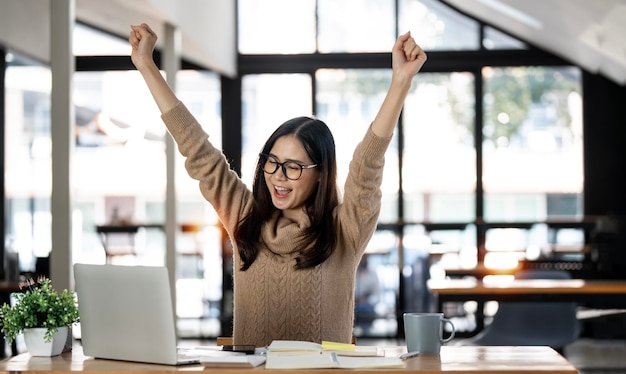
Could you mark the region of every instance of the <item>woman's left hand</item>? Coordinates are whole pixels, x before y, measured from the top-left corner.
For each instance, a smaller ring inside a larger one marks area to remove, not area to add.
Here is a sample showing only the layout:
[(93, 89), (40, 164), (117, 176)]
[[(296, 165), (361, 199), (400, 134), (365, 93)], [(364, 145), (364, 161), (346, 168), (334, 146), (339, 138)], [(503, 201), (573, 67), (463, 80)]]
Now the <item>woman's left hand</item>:
[(410, 31), (400, 36), (399, 36), (392, 50), (392, 67), (394, 74), (399, 74), (402, 78), (411, 79), (421, 68), (427, 60), (426, 54), (420, 46), (415, 41), (411, 36)]

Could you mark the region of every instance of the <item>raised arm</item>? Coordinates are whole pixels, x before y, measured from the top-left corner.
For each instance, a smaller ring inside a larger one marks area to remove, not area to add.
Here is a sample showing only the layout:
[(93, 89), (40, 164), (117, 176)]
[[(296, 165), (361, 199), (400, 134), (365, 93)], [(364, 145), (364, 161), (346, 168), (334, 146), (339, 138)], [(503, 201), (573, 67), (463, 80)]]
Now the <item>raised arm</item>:
[(393, 47), (392, 54), (392, 79), (389, 89), (381, 107), (372, 124), (372, 131), (377, 135), (381, 137), (390, 137), (393, 133), (396, 124), (398, 119), (413, 78), (421, 68), (426, 61), (427, 57), (425, 53), (410, 35), (410, 31), (399, 37)]
[(146, 23), (139, 25), (131, 25), (131, 30), (129, 36), (129, 41), (132, 47), (131, 59), (136, 68), (142, 75), (159, 109), (163, 113), (176, 106), (179, 101), (161, 74), (153, 59), (153, 51), (157, 40), (157, 36)]

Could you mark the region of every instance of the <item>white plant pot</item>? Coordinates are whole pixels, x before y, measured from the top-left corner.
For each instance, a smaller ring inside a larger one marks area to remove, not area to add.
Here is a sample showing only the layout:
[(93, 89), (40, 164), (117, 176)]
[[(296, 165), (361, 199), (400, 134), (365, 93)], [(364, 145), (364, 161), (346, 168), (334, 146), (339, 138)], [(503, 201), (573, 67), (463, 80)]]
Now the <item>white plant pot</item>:
[(45, 334), (47, 330), (46, 328), (29, 328), (24, 330), (24, 341), (29, 354), (32, 356), (43, 356), (47, 357), (54, 356), (61, 354), (65, 346), (68, 333), (68, 328), (64, 326), (65, 327), (59, 327), (57, 332), (54, 336), (52, 341), (49, 342), (45, 341)]

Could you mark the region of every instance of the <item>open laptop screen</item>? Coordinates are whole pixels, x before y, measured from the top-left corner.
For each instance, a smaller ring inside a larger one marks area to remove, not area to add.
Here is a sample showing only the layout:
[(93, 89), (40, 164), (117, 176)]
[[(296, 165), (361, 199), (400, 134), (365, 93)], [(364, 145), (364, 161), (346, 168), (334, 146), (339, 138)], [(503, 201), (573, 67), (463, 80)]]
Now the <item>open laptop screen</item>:
[(74, 264), (74, 273), (79, 309), (82, 347), (85, 355), (100, 358), (177, 365), (177, 341), (173, 308), (167, 269), (162, 267)]

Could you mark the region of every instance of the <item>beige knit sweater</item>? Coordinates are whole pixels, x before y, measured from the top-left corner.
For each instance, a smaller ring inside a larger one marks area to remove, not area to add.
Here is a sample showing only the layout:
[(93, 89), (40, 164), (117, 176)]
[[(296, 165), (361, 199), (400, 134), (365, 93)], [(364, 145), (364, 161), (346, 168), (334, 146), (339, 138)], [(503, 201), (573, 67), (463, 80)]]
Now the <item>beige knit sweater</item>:
[[(359, 261), (375, 229), (380, 209), (381, 197), (380, 187), (383, 171), (384, 155), (391, 138), (379, 138), (369, 129), (355, 151), (344, 189), (343, 202), (333, 211), (333, 218), (337, 225), (339, 238), (333, 254), (323, 263), (313, 268), (298, 270), (294, 269), (298, 238), (311, 222), (293, 222), (278, 214), (262, 228), (260, 253), (250, 268), (244, 272), (240, 270), (241, 262), (237, 249), (234, 249), (234, 340), (236, 344), (252, 344), (264, 346), (277, 339), (350, 342), (353, 330), (355, 273)], [(250, 190), (230, 168), (221, 151), (213, 147), (208, 140), (208, 136), (183, 104), (179, 103), (176, 107), (161, 116), (177, 144), (182, 155), (186, 157), (185, 166), (190, 176), (199, 181), (201, 193), (214, 207), (231, 238), (237, 223), (251, 210), (253, 196)]]

